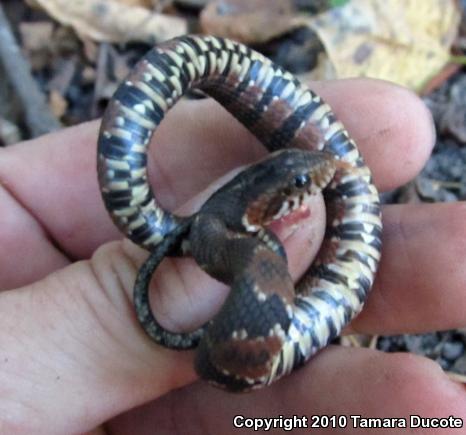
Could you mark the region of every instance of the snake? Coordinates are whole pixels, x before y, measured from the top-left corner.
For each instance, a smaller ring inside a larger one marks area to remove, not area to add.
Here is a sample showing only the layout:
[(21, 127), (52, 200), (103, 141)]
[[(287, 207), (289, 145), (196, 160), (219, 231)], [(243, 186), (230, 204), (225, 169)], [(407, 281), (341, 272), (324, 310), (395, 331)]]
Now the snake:
[[(292, 74), (251, 48), (228, 39), (206, 35), (185, 35), (156, 45), (139, 61), (111, 98), (102, 119), (97, 148), (97, 168), (100, 191), (110, 217), (123, 234), (151, 254), (137, 273), (133, 298), (136, 316), (144, 331), (159, 345), (178, 350), (196, 349), (194, 367), (202, 379), (233, 392), (250, 391), (270, 384), (304, 364), (310, 357), (330, 343), (361, 310), (371, 289), (381, 256), (381, 209), (379, 196), (370, 171), (355, 143), (327, 103)], [(152, 136), (169, 109), (189, 91), (199, 89), (224, 107), (270, 151), (266, 158), (248, 166), (210, 196), (197, 212), (189, 216), (177, 216), (160, 205), (148, 180), (147, 153)], [(203, 270), (231, 288), (218, 314), (194, 331), (176, 332), (165, 329), (154, 316), (149, 299), (149, 283), (159, 264), (166, 257), (192, 256)], [(326, 211), (326, 226), (324, 238), (315, 259), (295, 285), (289, 273), (287, 255), (282, 243), (267, 225), (302, 207), (316, 194), (323, 194)]]

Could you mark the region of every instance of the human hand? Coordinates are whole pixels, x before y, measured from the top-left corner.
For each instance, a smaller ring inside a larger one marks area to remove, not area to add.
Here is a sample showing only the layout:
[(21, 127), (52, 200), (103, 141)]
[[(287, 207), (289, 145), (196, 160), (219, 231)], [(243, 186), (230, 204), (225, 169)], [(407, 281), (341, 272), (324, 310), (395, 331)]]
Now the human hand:
[[(452, 383), (434, 362), (409, 354), (387, 354), (367, 349), (354, 349), (332, 346), (319, 353), (304, 367), (267, 389), (244, 395), (227, 394), (202, 383), (186, 386), (195, 380), (190, 352), (174, 352), (157, 346), (148, 339), (137, 324), (130, 300), (137, 269), (147, 254), (121, 237), (106, 214), (98, 189), (95, 168), (97, 123), (90, 123), (12, 147), (0, 150), (0, 198), (2, 214), (0, 221), (0, 289), (15, 289), (0, 294), (0, 433), (83, 433), (106, 421), (105, 430), (113, 434), (239, 433), (233, 426), (233, 416), (349, 415), (357, 414), (369, 417), (406, 417), (411, 414), (441, 417), (452, 415), (466, 419), (466, 392), (463, 385)], [(466, 322), (466, 271), (462, 265), (466, 249), (465, 204), (420, 204), (384, 206), (384, 241), (381, 267), (365, 310), (351, 325), (353, 331), (372, 333), (418, 332), (464, 326)], [(205, 193), (191, 198), (221, 175), (266, 153), (253, 137), (211, 101), (178, 103), (160, 126), (150, 150), (149, 168), (158, 198), (166, 208), (191, 212), (205, 197)], [(331, 105), (361, 149), (381, 191), (393, 188), (414, 177), (429, 156), (434, 137), (430, 115), (418, 99), (405, 90), (378, 81), (350, 80), (312, 86)], [(161, 323), (169, 329), (194, 327), (213, 315), (228, 290), (206, 276), (191, 260), (166, 260), (154, 278), (154, 310)], [(318, 247), (317, 240), (324, 230), (324, 212), (319, 198), (315, 198), (309, 218), (304, 216), (297, 231), (278, 227), (289, 255), (290, 271), (295, 278), (305, 270)], [(349, 422), (345, 433), (358, 433)]]

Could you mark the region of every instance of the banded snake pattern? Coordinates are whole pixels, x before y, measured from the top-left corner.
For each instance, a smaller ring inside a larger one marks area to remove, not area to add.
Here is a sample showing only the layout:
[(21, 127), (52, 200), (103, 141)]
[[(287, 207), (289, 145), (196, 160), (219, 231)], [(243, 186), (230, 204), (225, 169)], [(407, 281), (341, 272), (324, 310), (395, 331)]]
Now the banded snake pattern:
[[(139, 271), (135, 286), (134, 302), (138, 319), (147, 334), (157, 343), (175, 349), (197, 348), (195, 366), (201, 377), (231, 391), (246, 391), (267, 385), (301, 365), (338, 335), (344, 326), (360, 312), (373, 282), (381, 252), (381, 225), (379, 197), (370, 173), (353, 141), (326, 103), (289, 73), (262, 55), (239, 43), (211, 36), (193, 36), (187, 35), (158, 45), (141, 59), (110, 101), (102, 122), (98, 143), (98, 177), (104, 203), (115, 224), (131, 241), (152, 252)], [(178, 217), (159, 205), (148, 182), (147, 151), (153, 133), (167, 112), (187, 90), (197, 87), (216, 100), (253, 133), (272, 154), (267, 159), (249, 167), (212, 195), (198, 212), (189, 217)], [(150, 278), (163, 258), (167, 256), (192, 255), (201, 267), (214, 277), (230, 285), (230, 293), (218, 315), (197, 330), (187, 333), (166, 331), (155, 319), (150, 306), (148, 292)], [(327, 219), (326, 235), (316, 258), (294, 288), (287, 269), (286, 254), (280, 240), (263, 226), (287, 214), (301, 205), (307, 197), (321, 191), (325, 195)]]

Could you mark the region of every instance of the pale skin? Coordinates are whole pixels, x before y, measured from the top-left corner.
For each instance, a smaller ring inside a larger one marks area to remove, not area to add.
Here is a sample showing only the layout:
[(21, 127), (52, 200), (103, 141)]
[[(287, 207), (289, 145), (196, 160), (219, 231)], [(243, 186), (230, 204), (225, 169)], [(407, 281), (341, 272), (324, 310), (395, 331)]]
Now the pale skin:
[[(146, 253), (122, 238), (105, 212), (96, 181), (96, 141), (98, 124), (94, 121), (0, 151), (0, 289), (11, 290), (0, 293), (0, 432), (14, 434), (106, 433), (111, 434), (221, 434), (238, 433), (232, 424), (233, 415), (259, 416), (334, 414), (360, 414), (370, 417), (405, 417), (411, 414), (444, 417), (452, 415), (466, 419), (466, 385), (451, 381), (434, 362), (410, 354), (385, 354), (375, 350), (334, 347), (323, 350), (304, 367), (268, 389), (245, 395), (230, 395), (197, 381), (192, 368), (192, 353), (170, 351), (153, 344), (138, 327), (130, 302), (135, 275)], [(466, 323), (466, 204), (419, 204), (384, 206), (383, 261), (372, 293), (362, 315), (350, 325), (353, 331), (373, 334), (415, 332), (464, 327)], [(149, 158), (152, 181), (164, 207), (192, 212), (206, 194), (195, 196), (224, 173), (262, 156), (264, 151), (254, 138), (211, 101), (182, 102), (168, 115), (154, 139)], [(430, 115), (419, 99), (407, 91), (382, 82), (361, 80), (314, 84), (313, 88), (328, 101), (359, 145), (380, 190), (392, 189), (412, 179), (426, 162), (435, 139)], [(193, 327), (214, 314), (227, 289), (207, 277), (189, 260), (166, 261), (152, 284), (154, 311), (167, 328)], [(295, 232), (284, 224), (277, 227), (289, 255), (291, 273), (296, 279), (309, 265), (324, 227), (323, 204), (318, 197), (312, 204), (310, 216), (301, 218)], [(367, 433), (349, 426), (342, 433)], [(461, 433), (452, 429), (440, 433)]]

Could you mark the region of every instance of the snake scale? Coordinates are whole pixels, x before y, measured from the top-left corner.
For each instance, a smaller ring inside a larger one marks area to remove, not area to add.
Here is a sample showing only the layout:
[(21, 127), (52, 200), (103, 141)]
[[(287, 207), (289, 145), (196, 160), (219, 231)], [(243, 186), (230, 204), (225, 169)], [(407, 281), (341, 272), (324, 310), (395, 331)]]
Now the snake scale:
[[(152, 252), (139, 271), (134, 290), (134, 302), (138, 320), (148, 335), (157, 343), (173, 349), (196, 349), (195, 367), (201, 377), (231, 391), (246, 391), (267, 385), (301, 365), (338, 335), (342, 329), (361, 309), (371, 287), (381, 254), (381, 218), (379, 197), (370, 173), (353, 141), (326, 103), (289, 73), (260, 54), (241, 44), (216, 37), (187, 35), (157, 45), (141, 59), (110, 101), (102, 122), (98, 143), (98, 176), (104, 203), (115, 224), (131, 241)], [(188, 217), (179, 217), (160, 207), (148, 182), (147, 167), (147, 151), (153, 133), (167, 112), (187, 90), (197, 87), (216, 100), (253, 133), (272, 154), (266, 159), (248, 167), (210, 197), (198, 212)], [(220, 311), (204, 325), (192, 332), (178, 333), (166, 330), (157, 322), (150, 307), (148, 292), (150, 278), (161, 261), (166, 256), (191, 255), (203, 269), (215, 278), (231, 285), (230, 293)], [(322, 191), (326, 202), (327, 223), (325, 237), (315, 260), (295, 287), (288, 272), (286, 253), (278, 238), (263, 226), (301, 206), (309, 196)]]

